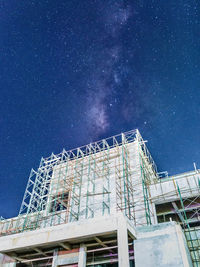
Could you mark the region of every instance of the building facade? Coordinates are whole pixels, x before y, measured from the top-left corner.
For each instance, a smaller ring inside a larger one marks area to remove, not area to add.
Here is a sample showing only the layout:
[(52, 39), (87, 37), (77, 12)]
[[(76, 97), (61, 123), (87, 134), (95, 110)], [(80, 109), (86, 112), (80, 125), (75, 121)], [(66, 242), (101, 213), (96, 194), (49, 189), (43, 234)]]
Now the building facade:
[(0, 266), (63, 266), (96, 266), (100, 267), (113, 266), (127, 267), (158, 266), (200, 266), (200, 174), (198, 169), (193, 171), (169, 177), (166, 173), (158, 173), (156, 166), (138, 130), (133, 130), (69, 151), (64, 150), (59, 154), (46, 158), (42, 158), (38, 170), (31, 170), (30, 175), (20, 210), (19, 215), (12, 219), (0, 219)]

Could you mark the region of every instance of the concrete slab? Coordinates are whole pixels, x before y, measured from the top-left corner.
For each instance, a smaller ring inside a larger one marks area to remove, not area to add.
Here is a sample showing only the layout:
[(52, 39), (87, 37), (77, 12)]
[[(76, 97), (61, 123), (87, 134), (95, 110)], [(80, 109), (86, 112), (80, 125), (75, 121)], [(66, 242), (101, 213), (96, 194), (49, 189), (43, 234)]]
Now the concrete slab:
[[(29, 248), (36, 247), (46, 246), (52, 244), (52, 245), (61, 242), (70, 242), (70, 240), (78, 240), (98, 235), (107, 234), (115, 232), (117, 233), (118, 227), (118, 219), (122, 218), (127, 221), (129, 220), (121, 213), (118, 213), (114, 216), (106, 216), (75, 222), (41, 229), (12, 235), (0, 237), (0, 252), (3, 253), (14, 251), (17, 251)], [(136, 236), (135, 228), (131, 228), (132, 235)], [(131, 223), (128, 227), (130, 228)]]

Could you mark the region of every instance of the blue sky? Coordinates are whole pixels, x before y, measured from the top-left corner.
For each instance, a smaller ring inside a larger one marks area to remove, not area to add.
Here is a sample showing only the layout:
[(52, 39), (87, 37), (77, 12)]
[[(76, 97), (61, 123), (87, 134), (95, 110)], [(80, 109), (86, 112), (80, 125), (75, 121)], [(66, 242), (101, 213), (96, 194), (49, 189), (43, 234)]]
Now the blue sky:
[(160, 171), (168, 171), (170, 175), (193, 169), (193, 161), (200, 167), (200, 74), (200, 1), (185, 0), (169, 1), (93, 0), (62, 0), (58, 1), (52, 0), (12, 0), (8, 1), (2, 0), (0, 4), (0, 149), (0, 214), (5, 218), (17, 215), (31, 168), (38, 168), (41, 156), (48, 157), (52, 152), (59, 153), (63, 148), (67, 150), (125, 131), (138, 128), (145, 140)]

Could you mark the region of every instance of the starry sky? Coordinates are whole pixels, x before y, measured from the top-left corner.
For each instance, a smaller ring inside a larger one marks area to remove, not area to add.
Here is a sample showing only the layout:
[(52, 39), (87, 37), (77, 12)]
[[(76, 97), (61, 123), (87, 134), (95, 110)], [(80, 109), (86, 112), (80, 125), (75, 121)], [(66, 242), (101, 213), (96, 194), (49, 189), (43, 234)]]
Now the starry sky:
[(0, 201), (0, 215), (6, 218), (16, 216), (19, 210), (31, 168), (38, 168), (41, 156), (48, 157), (52, 152), (59, 153), (63, 148), (67, 150), (138, 127), (144, 139), (148, 141), (147, 145), (160, 171), (168, 171), (170, 175), (193, 169), (193, 161), (200, 169), (200, 2), (196, 0), (169, 0), (165, 1), (153, 0), (58, 0), (0, 0), (0, 7)]

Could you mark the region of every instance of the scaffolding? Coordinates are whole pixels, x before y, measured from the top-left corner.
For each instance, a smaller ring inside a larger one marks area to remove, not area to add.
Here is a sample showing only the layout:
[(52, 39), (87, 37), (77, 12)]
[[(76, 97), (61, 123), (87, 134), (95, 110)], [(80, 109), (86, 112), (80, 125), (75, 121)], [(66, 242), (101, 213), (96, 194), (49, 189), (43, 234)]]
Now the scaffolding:
[[(150, 224), (153, 216), (154, 216), (149, 199), (150, 193), (149, 188), (149, 184), (158, 180), (158, 178), (156, 166), (138, 130), (133, 130), (105, 139), (101, 140), (73, 150), (68, 151), (64, 150), (60, 153), (56, 155), (52, 153), (50, 157), (42, 158), (39, 167), (37, 171), (32, 169), (29, 178), (23, 199), (19, 214), (16, 218), (1, 221), (1, 235), (16, 233), (85, 219), (100, 215), (113, 214), (117, 211), (122, 211), (136, 226)], [(140, 193), (144, 191), (144, 199)], [(145, 214), (146, 220), (141, 220)], [(137, 192), (139, 188), (139, 195)]]
[[(190, 219), (187, 214), (187, 209), (197, 203), (198, 203), (199, 205), (200, 201), (196, 202), (197, 198), (199, 201), (200, 197), (200, 196), (197, 196), (191, 200), (190, 198), (184, 199), (182, 198), (181, 191), (178, 185), (177, 183), (178, 194), (179, 193), (180, 200), (182, 211), (179, 211), (179, 215), (182, 221), (182, 225), (184, 230), (185, 235), (188, 246), (191, 256), (193, 264), (194, 267), (196, 267), (200, 266), (200, 227), (191, 227), (190, 223)], [(192, 217), (196, 215), (194, 214), (200, 215), (200, 205), (197, 210), (193, 213), (189, 215)]]
[(192, 261), (194, 267), (200, 266), (200, 196), (199, 171), (193, 171), (172, 177), (163, 178), (157, 183), (151, 184), (150, 187), (151, 197), (150, 195), (149, 200), (156, 204), (155, 205), (158, 223), (166, 222), (171, 220), (175, 221), (180, 224), (184, 232), (188, 248), (190, 252)]

